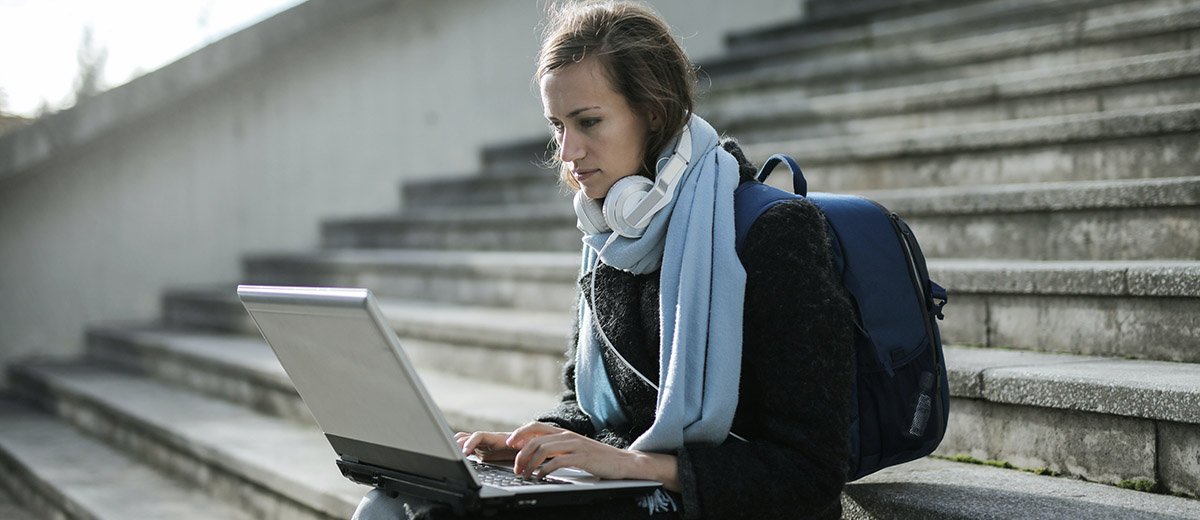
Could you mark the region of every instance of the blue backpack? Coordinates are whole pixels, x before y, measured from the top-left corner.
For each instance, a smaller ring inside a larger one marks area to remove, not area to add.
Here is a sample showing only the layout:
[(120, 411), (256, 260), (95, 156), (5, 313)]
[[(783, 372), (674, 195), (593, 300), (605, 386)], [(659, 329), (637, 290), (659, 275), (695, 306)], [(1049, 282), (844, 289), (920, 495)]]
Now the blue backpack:
[[(807, 193), (807, 184), (797, 163), (785, 155), (774, 155), (765, 162), (754, 182), (745, 182), (735, 191), (735, 217), (737, 249), (741, 254), (744, 240), (753, 222), (773, 205), (797, 198), (807, 198), (825, 214), (835, 266), (856, 310), (856, 384), (852, 396), (850, 481), (890, 466), (907, 462), (931, 454), (943, 438), (949, 413), (949, 392), (939, 329), (935, 320), (944, 318), (941, 311), (947, 300), (946, 290), (929, 279), (925, 259), (910, 228), (900, 217), (873, 201), (857, 196), (823, 193)], [(762, 183), (776, 166), (783, 163), (792, 170), (794, 194)]]

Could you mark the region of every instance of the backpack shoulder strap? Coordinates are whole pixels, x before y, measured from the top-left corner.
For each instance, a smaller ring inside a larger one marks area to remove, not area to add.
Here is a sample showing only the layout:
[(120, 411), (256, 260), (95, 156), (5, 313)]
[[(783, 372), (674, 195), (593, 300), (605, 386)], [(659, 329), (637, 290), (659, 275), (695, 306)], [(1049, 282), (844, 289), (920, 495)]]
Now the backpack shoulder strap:
[(739, 255), (741, 254), (747, 234), (755, 221), (770, 208), (779, 203), (801, 197), (769, 185), (754, 181), (748, 181), (741, 184), (735, 191), (735, 233), (736, 249)]

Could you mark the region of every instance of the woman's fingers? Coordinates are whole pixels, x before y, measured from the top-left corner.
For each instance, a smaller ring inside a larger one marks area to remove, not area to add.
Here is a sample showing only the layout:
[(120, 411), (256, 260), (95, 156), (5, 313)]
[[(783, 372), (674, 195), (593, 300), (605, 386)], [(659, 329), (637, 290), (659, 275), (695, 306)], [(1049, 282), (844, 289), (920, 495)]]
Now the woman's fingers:
[(485, 459), (488, 454), (496, 452), (506, 452), (510, 451), (505, 442), (509, 435), (507, 432), (474, 432), (462, 438), (456, 433), (456, 440), (459, 444), (464, 456), (477, 453)]
[(528, 423), (513, 431), (511, 435), (506, 439), (506, 443), (512, 448), (521, 449), (531, 439), (546, 435), (567, 432), (567, 430), (553, 426), (548, 424), (535, 421)]
[(514, 462), (514, 472), (527, 478), (532, 478), (535, 470), (549, 459), (569, 454), (583, 446), (580, 441), (581, 437), (570, 433), (561, 433), (552, 435), (544, 435), (531, 440), (518, 454)]

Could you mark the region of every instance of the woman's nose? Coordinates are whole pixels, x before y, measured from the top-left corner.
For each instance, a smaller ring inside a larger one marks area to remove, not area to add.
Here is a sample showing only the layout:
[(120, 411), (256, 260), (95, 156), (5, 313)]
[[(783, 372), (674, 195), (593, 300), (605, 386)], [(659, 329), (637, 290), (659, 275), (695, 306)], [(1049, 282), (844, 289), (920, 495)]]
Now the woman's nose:
[(564, 131), (559, 149), (560, 159), (563, 162), (574, 162), (583, 158), (583, 148), (579, 140), (569, 133)]

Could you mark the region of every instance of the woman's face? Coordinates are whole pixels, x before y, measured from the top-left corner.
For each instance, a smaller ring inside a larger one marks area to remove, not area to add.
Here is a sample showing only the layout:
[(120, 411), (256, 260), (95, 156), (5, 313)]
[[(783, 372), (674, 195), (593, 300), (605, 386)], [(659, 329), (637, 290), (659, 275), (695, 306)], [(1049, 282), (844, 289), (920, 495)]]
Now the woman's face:
[(619, 179), (638, 173), (641, 168), (648, 131), (648, 123), (631, 108), (623, 96), (613, 89), (598, 59), (589, 58), (580, 62), (549, 73), (542, 77), (540, 87), (545, 116), (553, 128), (561, 160), (581, 187), (584, 195), (591, 199), (604, 198), (610, 189)]

